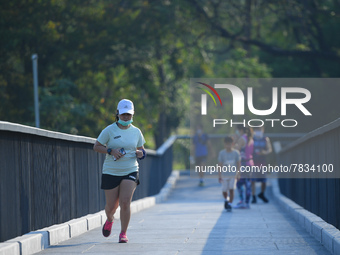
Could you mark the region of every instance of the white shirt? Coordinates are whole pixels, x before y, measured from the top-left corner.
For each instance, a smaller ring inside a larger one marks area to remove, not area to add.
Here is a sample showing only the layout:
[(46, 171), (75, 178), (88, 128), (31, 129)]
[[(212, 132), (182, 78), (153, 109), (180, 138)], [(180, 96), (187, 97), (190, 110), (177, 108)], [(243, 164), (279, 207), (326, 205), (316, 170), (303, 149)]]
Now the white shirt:
[[(218, 162), (224, 166), (227, 166), (234, 167), (235, 170), (237, 170), (237, 163), (241, 161), (241, 157), (239, 151), (238, 151), (234, 149), (233, 148), (231, 152), (227, 152), (226, 149), (224, 149), (219, 152), (218, 161)], [(223, 172), (222, 170), (222, 175), (229, 178), (231, 177), (235, 177), (236, 173), (237, 172)]]
[(115, 122), (104, 129), (99, 136), (97, 140), (100, 143), (112, 149), (117, 149), (124, 148), (127, 154), (122, 157), (114, 162), (113, 156), (107, 154), (103, 166), (103, 174), (107, 174), (119, 176), (122, 176), (138, 171), (139, 167), (137, 160), (136, 153), (136, 148), (144, 145), (145, 141), (142, 132), (136, 127), (131, 124), (128, 129), (123, 129), (119, 128)]

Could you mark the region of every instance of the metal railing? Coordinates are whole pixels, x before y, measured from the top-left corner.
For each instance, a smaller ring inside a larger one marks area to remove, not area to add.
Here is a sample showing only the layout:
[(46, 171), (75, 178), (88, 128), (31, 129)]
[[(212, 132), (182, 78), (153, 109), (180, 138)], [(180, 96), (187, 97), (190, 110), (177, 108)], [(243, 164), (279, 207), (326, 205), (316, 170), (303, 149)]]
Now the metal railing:
[[(175, 165), (181, 165), (181, 169), (190, 169), (190, 164), (189, 160), (190, 154), (190, 149), (192, 146), (192, 135), (176, 135), (176, 141), (174, 145), (174, 157), (173, 155)], [(277, 163), (277, 154), (281, 148), (295, 141), (301, 137), (307, 134), (305, 133), (265, 133), (265, 136), (270, 138), (271, 144), (272, 142), (274, 152), (267, 156), (267, 162), (273, 165)], [(229, 134), (208, 134), (209, 139), (212, 145), (209, 151), (209, 155), (207, 165), (217, 165), (217, 157), (220, 150), (224, 149), (224, 138), (227, 136), (231, 136), (234, 134)], [(275, 145), (279, 145), (278, 149)], [(211, 156), (214, 155), (214, 157)]]
[[(330, 178), (286, 179), (280, 178), (279, 182), (281, 193), (288, 197), (306, 209), (319, 216), (329, 223), (340, 229), (340, 179)], [(287, 165), (294, 163), (304, 163), (318, 165), (318, 164), (331, 163), (334, 165), (334, 171), (340, 171), (340, 118), (335, 121), (324, 126), (309, 133), (288, 146), (281, 151), (279, 157), (280, 164)]]
[[(0, 242), (4, 241), (29, 232), (49, 226), (62, 223), (88, 214), (97, 212), (104, 209), (105, 203), (104, 193), (100, 188), (102, 166), (105, 156), (92, 150), (95, 139), (86, 137), (71, 135), (0, 121)], [(157, 151), (147, 150), (148, 155), (145, 160), (140, 161), (140, 184), (136, 190), (133, 200), (157, 194), (164, 185), (172, 170), (172, 144), (176, 137), (170, 137)]]

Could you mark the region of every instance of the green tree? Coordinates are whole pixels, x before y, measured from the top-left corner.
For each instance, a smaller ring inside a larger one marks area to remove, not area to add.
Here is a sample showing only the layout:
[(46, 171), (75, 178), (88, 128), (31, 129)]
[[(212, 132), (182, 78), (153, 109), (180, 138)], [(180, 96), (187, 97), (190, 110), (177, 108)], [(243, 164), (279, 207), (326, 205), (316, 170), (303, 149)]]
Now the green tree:
[[(209, 0), (205, 1), (195, 0), (147, 1), (143, 0), (127, 1), (115, 0), (79, 1), (54, 0), (38, 1), (14, 0), (1, 2), (0, 15), (0, 60), (0, 118), (3, 120), (33, 125), (33, 99), (31, 55), (36, 52), (39, 56), (39, 79), (41, 108), (41, 126), (47, 129), (96, 137), (103, 128), (113, 121), (118, 101), (123, 98), (129, 98), (135, 102), (136, 112), (134, 123), (142, 128), (151, 144), (158, 146), (182, 123), (188, 124), (189, 88), (189, 78), (212, 77), (337, 77), (339, 70), (339, 37), (337, 32), (339, 25), (339, 4), (333, 0), (293, 1), (236, 0), (222, 1)], [(266, 100), (264, 95), (258, 102), (265, 104)]]
[[(331, 0), (323, 1), (319, 0), (307, 1), (256, 1), (252, 0), (242, 1), (209, 1), (187, 0), (195, 10), (201, 23), (206, 29), (206, 33), (226, 39), (228, 44), (241, 45), (248, 50), (252, 49), (251, 54), (259, 55), (261, 60), (273, 69), (273, 76), (278, 77), (337, 77), (339, 73), (340, 58), (339, 51), (340, 39), (337, 32), (339, 25), (339, 2)], [(298, 62), (301, 68), (291, 68), (291, 64)]]

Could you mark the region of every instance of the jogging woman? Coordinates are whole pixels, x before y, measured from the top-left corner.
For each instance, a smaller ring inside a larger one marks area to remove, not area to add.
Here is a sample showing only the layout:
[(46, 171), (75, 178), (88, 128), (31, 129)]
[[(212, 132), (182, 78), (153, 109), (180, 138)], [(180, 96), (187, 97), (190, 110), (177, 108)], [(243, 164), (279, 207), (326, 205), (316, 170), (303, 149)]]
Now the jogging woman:
[(143, 146), (145, 142), (142, 132), (136, 127), (131, 124), (134, 113), (134, 106), (132, 101), (124, 99), (118, 103), (116, 119), (116, 122), (108, 126), (102, 131), (94, 145), (94, 151), (107, 154), (103, 165), (101, 189), (104, 189), (106, 201), (105, 210), (107, 218), (102, 230), (103, 235), (107, 237), (111, 234), (111, 230), (114, 218), (112, 217), (120, 204), (120, 208), (121, 232), (119, 236), (119, 243), (125, 243), (129, 241), (126, 234), (131, 215), (130, 208), (132, 197), (136, 187), (139, 183), (138, 170), (139, 168), (137, 158), (144, 159), (146, 154)]

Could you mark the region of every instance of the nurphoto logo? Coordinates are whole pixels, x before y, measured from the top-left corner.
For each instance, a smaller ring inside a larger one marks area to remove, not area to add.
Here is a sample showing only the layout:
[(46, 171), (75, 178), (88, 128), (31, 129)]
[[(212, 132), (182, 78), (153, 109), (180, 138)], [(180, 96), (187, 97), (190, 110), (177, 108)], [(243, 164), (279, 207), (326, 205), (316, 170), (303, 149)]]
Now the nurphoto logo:
[[(280, 87), (280, 98), (278, 94), (279, 88), (277, 87), (272, 87), (271, 89), (272, 101), (270, 109), (256, 109), (254, 106), (254, 95), (252, 87), (247, 87), (247, 92), (246, 96), (248, 109), (253, 114), (259, 116), (267, 116), (272, 114), (278, 109), (279, 101), (280, 100), (281, 116), (287, 116), (287, 105), (293, 105), (302, 112), (305, 116), (312, 116), (311, 112), (303, 105), (309, 102), (311, 98), (311, 94), (308, 89), (299, 87)], [(219, 93), (215, 89), (219, 89), (220, 93), (231, 93), (232, 97), (232, 114), (235, 116), (240, 116), (245, 115), (245, 96), (242, 90), (238, 86), (230, 84), (214, 84), (214, 87), (208, 84), (201, 82), (197, 82), (205, 87), (197, 87), (206, 93), (201, 94), (201, 115), (207, 115), (208, 109), (207, 96), (208, 94), (216, 106), (223, 107), (223, 103)], [(298, 125), (297, 119), (274, 119), (268, 118), (264, 119), (251, 119), (247, 121), (244, 119), (240, 122), (233, 121), (233, 119), (214, 118), (212, 123), (214, 128), (218, 125), (225, 125), (230, 123), (231, 128), (233, 125), (240, 124), (247, 125), (250, 127), (263, 127), (266, 121), (273, 127), (278, 122), (284, 127), (294, 127)], [(220, 105), (218, 105), (213, 94), (216, 96), (220, 103)]]

